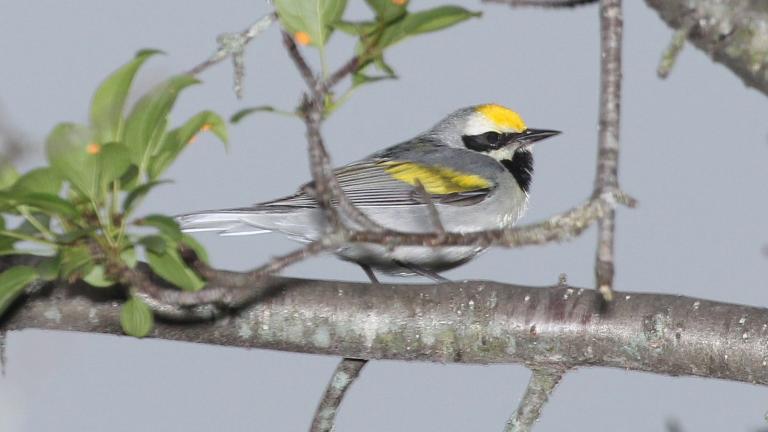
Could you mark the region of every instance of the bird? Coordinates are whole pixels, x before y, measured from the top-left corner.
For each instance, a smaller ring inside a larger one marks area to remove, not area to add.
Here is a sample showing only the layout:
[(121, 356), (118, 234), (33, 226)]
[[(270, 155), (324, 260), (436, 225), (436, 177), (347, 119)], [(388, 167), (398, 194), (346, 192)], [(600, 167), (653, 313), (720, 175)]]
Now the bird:
[[(436, 232), (435, 210), (440, 225), (446, 232), (469, 233), (511, 227), (526, 213), (533, 172), (533, 144), (561, 133), (555, 130), (528, 128), (518, 113), (499, 104), (491, 103), (461, 108), (449, 114), (429, 129), (408, 140), (376, 152), (362, 159), (334, 169), (338, 184), (354, 206), (383, 228), (410, 233)], [(175, 218), (184, 232), (216, 231), (225, 236), (244, 235), (278, 232), (294, 240), (305, 243), (320, 239), (329, 229), (329, 221), (311, 193), (307, 183), (291, 195), (245, 207), (202, 211), (181, 215)], [(471, 260), (486, 248), (479, 246), (389, 246), (376, 244), (356, 243), (345, 245), (334, 251), (340, 258), (359, 264), (372, 281), (377, 281), (374, 270), (387, 274), (401, 276), (421, 275), (437, 280), (444, 280), (440, 273), (457, 267)], [(352, 220), (345, 222), (359, 229)]]

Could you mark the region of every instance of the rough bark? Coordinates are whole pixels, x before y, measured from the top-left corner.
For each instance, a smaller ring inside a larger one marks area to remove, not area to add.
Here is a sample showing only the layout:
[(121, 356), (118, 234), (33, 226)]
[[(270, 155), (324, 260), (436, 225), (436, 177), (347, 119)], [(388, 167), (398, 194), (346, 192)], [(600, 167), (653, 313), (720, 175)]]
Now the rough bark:
[[(430, 285), (375, 285), (344, 282), (273, 278), (266, 296), (225, 317), (214, 321), (191, 323), (158, 322), (150, 337), (182, 341), (332, 355), (364, 359), (386, 359), (460, 363), (521, 363), (533, 368), (556, 364), (563, 368), (583, 366), (612, 367), (671, 375), (693, 375), (768, 385), (768, 309), (661, 294), (618, 294), (607, 307), (597, 291), (564, 286), (526, 287), (483, 281), (471, 281)], [(120, 302), (113, 299), (94, 299), (69, 286), (22, 301), (0, 324), (0, 330), (20, 330), (31, 328), (121, 334), (119, 319)]]
[(714, 61), (724, 64), (743, 80), (746, 85), (757, 89), (768, 95), (768, 3), (764, 0), (646, 0), (647, 4), (658, 12), (660, 16), (670, 27), (678, 29), (690, 27), (688, 34), (688, 40), (700, 49), (709, 54)]

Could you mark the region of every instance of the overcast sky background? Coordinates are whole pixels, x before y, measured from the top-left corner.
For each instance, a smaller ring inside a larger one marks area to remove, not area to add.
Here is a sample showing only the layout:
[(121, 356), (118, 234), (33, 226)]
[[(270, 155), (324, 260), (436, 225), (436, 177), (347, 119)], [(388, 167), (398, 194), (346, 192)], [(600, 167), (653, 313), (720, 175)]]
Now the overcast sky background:
[[(768, 99), (688, 45), (668, 81), (658, 80), (654, 70), (672, 32), (641, 1), (626, 1), (620, 178), (623, 188), (641, 201), (638, 209), (618, 211), (616, 288), (621, 291), (673, 293), (768, 307), (768, 260), (760, 251), (768, 241)], [(598, 101), (598, 9), (594, 6), (562, 11), (509, 8), (469, 1), (464, 6), (485, 12), (484, 16), (439, 33), (408, 40), (386, 55), (401, 79), (364, 87), (326, 123), (324, 134), (334, 162), (345, 163), (417, 134), (459, 106), (498, 101), (519, 111), (530, 126), (563, 130), (564, 134), (537, 147), (529, 223), (580, 203), (591, 191), (595, 161)], [(7, 375), (0, 379), (0, 431), (299, 431), (306, 430), (337, 358), (106, 336), (30, 330), (9, 334)], [(6, 117), (39, 144), (57, 121), (86, 121), (89, 100), (97, 83), (141, 48), (160, 48), (169, 55), (152, 59), (137, 80), (143, 91), (166, 77), (199, 63), (214, 50), (216, 34), (243, 29), (269, 9), (259, 0), (209, 2), (138, 0), (20, 1), (0, 0), (0, 105)], [(609, 369), (581, 369), (567, 375), (547, 406), (536, 430), (659, 431), (673, 417), (688, 431), (752, 431), (765, 426), (768, 397), (765, 388), (712, 380), (667, 377)], [(518, 365), (466, 366), (380, 361), (369, 364), (348, 395), (338, 420), (338, 431), (499, 431), (518, 402), (529, 374)], [(211, 136), (200, 137), (166, 175), (176, 182), (155, 191), (142, 210), (172, 214), (207, 208), (240, 206), (286, 194), (308, 178), (303, 127), (295, 120), (264, 113), (231, 128), (231, 151), (227, 154)], [(178, 122), (205, 108), (228, 116), (244, 106), (271, 104), (288, 110), (296, 105), (302, 84), (282, 48), (276, 27), (248, 47), (245, 98), (238, 102), (231, 91), (231, 65), (224, 63), (202, 74), (204, 84), (184, 92), (172, 117)], [(445, 275), (451, 279), (480, 278), (536, 285), (552, 284), (563, 271), (574, 286), (593, 286), (594, 229), (566, 245), (490, 251), (471, 263)], [(247, 269), (296, 245), (278, 236), (228, 238), (201, 235), (216, 266)], [(288, 275), (365, 280), (357, 267), (326, 256), (289, 268)], [(331, 39), (331, 64), (339, 65), (351, 52), (353, 41), (339, 33)], [(351, 0), (347, 18), (362, 18), (369, 14), (361, 0)], [(39, 148), (22, 163), (25, 168), (41, 165), (43, 157)], [(423, 9), (441, 2), (413, 0), (411, 9)]]

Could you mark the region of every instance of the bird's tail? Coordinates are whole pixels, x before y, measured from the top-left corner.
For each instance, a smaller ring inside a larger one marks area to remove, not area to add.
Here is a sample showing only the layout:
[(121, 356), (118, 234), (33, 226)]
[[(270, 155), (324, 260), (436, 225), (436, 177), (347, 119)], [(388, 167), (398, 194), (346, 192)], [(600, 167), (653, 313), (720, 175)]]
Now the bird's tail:
[(202, 232), (209, 231), (218, 232), (222, 235), (232, 236), (239, 235), (248, 235), (264, 233), (272, 231), (268, 226), (268, 221), (264, 219), (270, 215), (257, 208), (238, 208), (236, 209), (226, 209), (203, 211), (178, 216), (175, 218), (182, 230), (186, 232)]

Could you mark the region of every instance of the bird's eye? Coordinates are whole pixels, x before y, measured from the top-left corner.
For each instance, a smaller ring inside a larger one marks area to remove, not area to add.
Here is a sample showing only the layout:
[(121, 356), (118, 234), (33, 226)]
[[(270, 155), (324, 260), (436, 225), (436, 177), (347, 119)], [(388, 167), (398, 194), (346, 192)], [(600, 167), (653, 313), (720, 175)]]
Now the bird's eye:
[(485, 140), (490, 144), (496, 144), (499, 142), (500, 138), (500, 134), (496, 132), (488, 132), (484, 134)]

